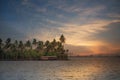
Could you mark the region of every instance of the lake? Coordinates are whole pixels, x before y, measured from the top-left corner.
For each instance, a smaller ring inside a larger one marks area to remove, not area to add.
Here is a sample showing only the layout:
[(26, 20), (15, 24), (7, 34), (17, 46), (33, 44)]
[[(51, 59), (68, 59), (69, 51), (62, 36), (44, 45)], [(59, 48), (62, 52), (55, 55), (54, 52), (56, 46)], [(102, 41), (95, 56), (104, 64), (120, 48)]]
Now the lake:
[(0, 80), (120, 80), (120, 58), (118, 57), (82, 57), (78, 58), (72, 58), (68, 61), (0, 61)]

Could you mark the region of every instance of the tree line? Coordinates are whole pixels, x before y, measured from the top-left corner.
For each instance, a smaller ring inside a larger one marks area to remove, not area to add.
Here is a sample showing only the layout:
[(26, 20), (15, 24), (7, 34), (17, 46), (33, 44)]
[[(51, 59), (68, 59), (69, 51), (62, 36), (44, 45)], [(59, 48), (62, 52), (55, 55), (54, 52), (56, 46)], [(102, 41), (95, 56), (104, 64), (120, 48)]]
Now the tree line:
[(0, 60), (40, 60), (41, 58), (41, 56), (56, 56), (58, 60), (59, 59), (68, 59), (68, 50), (65, 50), (64, 47), (65, 39), (64, 35), (61, 35), (58, 42), (57, 40), (56, 42), (56, 39), (53, 39), (53, 41), (48, 41), (48, 40), (44, 42), (43, 41), (39, 41), (35, 39), (34, 39), (31, 41), (29, 40), (24, 43), (22, 42), (24, 41), (20, 41), (16, 40), (13, 42), (12, 43), (11, 38), (7, 38), (6, 41), (2, 41), (4, 40), (0, 39)]

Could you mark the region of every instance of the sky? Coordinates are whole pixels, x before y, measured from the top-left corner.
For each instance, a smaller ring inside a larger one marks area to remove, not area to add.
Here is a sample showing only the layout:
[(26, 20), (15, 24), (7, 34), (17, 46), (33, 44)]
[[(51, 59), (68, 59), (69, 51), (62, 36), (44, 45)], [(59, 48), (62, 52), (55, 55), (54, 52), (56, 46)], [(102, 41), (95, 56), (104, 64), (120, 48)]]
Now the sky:
[(13, 39), (14, 40), (24, 40), (22, 41), (29, 40), (33, 40), (31, 39), (35, 38), (38, 40), (43, 40), (43, 41), (56, 39), (59, 40), (59, 36), (62, 34), (64, 35), (66, 39), (65, 48), (70, 50), (70, 55), (120, 55), (120, 0), (0, 0), (0, 38), (5, 39), (9, 37)]

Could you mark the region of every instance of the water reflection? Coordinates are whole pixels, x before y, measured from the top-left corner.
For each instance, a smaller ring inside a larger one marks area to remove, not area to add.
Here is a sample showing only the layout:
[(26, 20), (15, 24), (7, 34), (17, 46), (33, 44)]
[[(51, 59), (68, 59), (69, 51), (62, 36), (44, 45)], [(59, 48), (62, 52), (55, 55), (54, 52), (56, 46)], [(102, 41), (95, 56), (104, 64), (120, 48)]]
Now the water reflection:
[(100, 74), (104, 74), (102, 72), (104, 68), (104, 65), (103, 67), (99, 61), (92, 61), (91, 63), (87, 63), (87, 62), (83, 64), (79, 64), (79, 66), (77, 65), (78, 66), (74, 66), (76, 63), (71, 63), (74, 65), (72, 66), (65, 66), (58, 71), (58, 74), (55, 75), (63, 77), (65, 78), (74, 79), (79, 79), (84, 80), (82, 79), (91, 80), (96, 79), (96, 76), (97, 78)]
[(80, 59), (75, 59), (68, 61), (1, 61), (0, 64), (0, 80), (120, 80), (120, 75), (119, 77), (120, 71), (120, 66), (119, 62), (120, 60), (119, 58), (78, 58)]

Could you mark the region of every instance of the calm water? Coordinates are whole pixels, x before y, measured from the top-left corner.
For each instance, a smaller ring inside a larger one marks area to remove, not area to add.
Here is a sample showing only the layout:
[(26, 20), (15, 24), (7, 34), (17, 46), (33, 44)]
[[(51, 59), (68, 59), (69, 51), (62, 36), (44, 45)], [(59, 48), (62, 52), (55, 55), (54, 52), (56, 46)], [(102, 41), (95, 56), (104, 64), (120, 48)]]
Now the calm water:
[(69, 61), (0, 61), (0, 80), (120, 80), (120, 58), (73, 58)]

